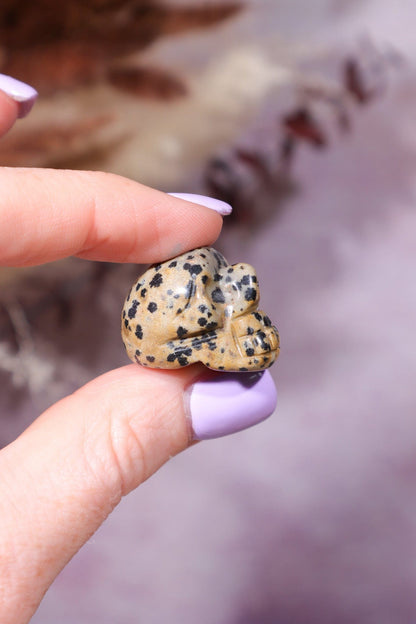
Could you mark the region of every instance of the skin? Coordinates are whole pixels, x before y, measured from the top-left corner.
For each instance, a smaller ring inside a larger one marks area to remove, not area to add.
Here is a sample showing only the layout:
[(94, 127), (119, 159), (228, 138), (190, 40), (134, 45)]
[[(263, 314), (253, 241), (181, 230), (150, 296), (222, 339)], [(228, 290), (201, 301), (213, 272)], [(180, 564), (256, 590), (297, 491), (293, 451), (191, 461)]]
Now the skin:
[[(206, 370), (198, 365), (175, 371), (151, 371), (130, 365), (106, 373), (49, 408), (20, 436), (0, 452), (0, 619), (3, 624), (19, 624), (29, 621), (54, 578), (95, 531), (124, 496), (148, 478), (171, 457), (188, 447), (192, 442), (183, 402), (183, 390)], [(220, 231), (223, 219), (212, 210), (172, 197), (115, 175), (92, 172), (2, 168), (0, 172), (0, 266), (25, 266), (39, 264), (72, 255), (92, 260), (143, 263), (161, 261), (199, 246), (213, 244)], [(4, 134), (16, 121), (17, 105), (0, 92), (0, 134)]]

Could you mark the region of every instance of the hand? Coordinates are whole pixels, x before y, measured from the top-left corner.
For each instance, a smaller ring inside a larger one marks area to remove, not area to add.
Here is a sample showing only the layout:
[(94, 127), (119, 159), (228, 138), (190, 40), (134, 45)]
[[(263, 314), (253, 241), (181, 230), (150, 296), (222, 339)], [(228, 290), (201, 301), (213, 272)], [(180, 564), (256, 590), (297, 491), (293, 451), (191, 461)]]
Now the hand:
[[(20, 624), (29, 620), (53, 579), (77, 551), (90, 537), (123, 497), (149, 477), (168, 459), (191, 444), (196, 438), (213, 437), (241, 429), (267, 417), (275, 407), (275, 389), (268, 373), (241, 385), (238, 376), (213, 373), (200, 366), (191, 366), (178, 371), (147, 370), (135, 365), (129, 365), (99, 377), (48, 409), (18, 438), (0, 452), (0, 619), (3, 624)], [(222, 219), (215, 201), (209, 208), (147, 188), (137, 183), (111, 174), (69, 171), (0, 168), (0, 266), (25, 266), (44, 263), (72, 255), (92, 260), (143, 263), (161, 261), (192, 248), (213, 243), (221, 230)], [(8, 130), (22, 111), (28, 112), (27, 100), (19, 103), (0, 91), (0, 134)], [(228, 402), (228, 407), (221, 410), (222, 421), (213, 432), (207, 423), (210, 412), (214, 415)], [(185, 391), (191, 384), (193, 389), (191, 406)], [(0, 76), (0, 89), (5, 88)]]

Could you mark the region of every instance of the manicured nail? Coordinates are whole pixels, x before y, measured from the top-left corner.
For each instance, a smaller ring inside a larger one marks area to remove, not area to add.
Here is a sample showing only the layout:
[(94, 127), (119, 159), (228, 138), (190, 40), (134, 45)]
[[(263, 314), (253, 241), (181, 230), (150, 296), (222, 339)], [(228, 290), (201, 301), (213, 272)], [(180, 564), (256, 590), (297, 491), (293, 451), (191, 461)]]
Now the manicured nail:
[(10, 76), (4, 74), (0, 74), (0, 89), (18, 103), (18, 117), (21, 118), (25, 117), (31, 110), (38, 95), (37, 91), (33, 87)]
[(224, 216), (229, 215), (232, 211), (232, 207), (227, 203), (223, 201), (202, 195), (186, 193), (167, 193), (170, 195), (177, 198), (204, 206), (213, 210)]
[(220, 373), (210, 379), (196, 382), (188, 389), (186, 402), (195, 440), (210, 439), (220, 437), (240, 431), (261, 422), (270, 416), (276, 407), (277, 397), (276, 387), (268, 370), (259, 372), (235, 373)]

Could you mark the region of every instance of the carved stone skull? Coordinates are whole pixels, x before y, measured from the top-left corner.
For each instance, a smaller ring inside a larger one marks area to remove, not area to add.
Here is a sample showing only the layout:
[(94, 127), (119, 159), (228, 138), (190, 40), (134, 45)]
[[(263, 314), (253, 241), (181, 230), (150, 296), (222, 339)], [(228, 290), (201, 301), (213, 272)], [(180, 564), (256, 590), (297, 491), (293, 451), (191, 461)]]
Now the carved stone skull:
[(279, 354), (279, 334), (267, 316), (258, 310), (259, 292), (257, 277), (254, 268), (247, 264), (229, 264), (216, 249), (203, 247), (186, 253), (162, 264), (154, 265), (143, 274), (132, 287), (125, 301), (122, 314), (122, 336), (130, 359), (142, 365), (157, 368), (179, 368), (199, 361), (212, 369), (222, 371), (246, 371), (261, 370), (271, 366)]

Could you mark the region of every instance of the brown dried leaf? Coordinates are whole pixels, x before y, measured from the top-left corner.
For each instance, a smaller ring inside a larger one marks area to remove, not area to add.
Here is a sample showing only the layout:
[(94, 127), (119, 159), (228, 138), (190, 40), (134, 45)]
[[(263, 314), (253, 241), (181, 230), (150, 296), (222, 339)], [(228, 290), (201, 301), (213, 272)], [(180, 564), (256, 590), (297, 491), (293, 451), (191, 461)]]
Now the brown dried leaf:
[(167, 71), (154, 67), (117, 66), (109, 69), (107, 76), (108, 80), (111, 84), (119, 89), (144, 98), (155, 98), (161, 100), (170, 100), (187, 94), (187, 89), (184, 82), (179, 78)]
[[(3, 62), (0, 70), (35, 85), (39, 92), (47, 95), (63, 88), (70, 88), (96, 82), (106, 76), (108, 67), (116, 60), (146, 48), (158, 38), (167, 34), (176, 34), (193, 29), (209, 27), (235, 15), (242, 9), (242, 2), (220, 3), (210, 6), (169, 7), (151, 0), (112, 1), (108, 0), (61, 0), (58, 10), (55, 1), (49, 0), (38, 0), (35, 8), (30, 0), (9, 0), (0, 5), (0, 41), (3, 47)], [(120, 81), (124, 85), (131, 81), (131, 77)]]

